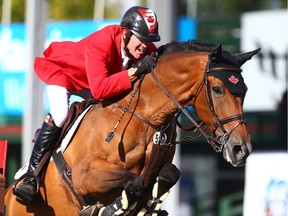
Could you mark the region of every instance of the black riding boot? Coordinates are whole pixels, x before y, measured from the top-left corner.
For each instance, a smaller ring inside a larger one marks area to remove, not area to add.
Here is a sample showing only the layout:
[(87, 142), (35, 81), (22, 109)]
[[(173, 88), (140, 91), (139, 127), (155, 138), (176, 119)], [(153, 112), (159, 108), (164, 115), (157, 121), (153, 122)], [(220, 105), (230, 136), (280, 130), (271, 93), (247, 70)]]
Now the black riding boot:
[(34, 200), (38, 192), (36, 178), (34, 175), (34, 172), (38, 166), (41, 160), (44, 155), (49, 149), (53, 148), (57, 141), (60, 135), (61, 129), (54, 124), (53, 118), (50, 113), (46, 117), (44, 122), (41, 128), (38, 136), (36, 139), (30, 159), (27, 173), (24, 175), (26, 176), (22, 184), (14, 188), (13, 193), (17, 196), (18, 200), (23, 202), (25, 204), (30, 202)]

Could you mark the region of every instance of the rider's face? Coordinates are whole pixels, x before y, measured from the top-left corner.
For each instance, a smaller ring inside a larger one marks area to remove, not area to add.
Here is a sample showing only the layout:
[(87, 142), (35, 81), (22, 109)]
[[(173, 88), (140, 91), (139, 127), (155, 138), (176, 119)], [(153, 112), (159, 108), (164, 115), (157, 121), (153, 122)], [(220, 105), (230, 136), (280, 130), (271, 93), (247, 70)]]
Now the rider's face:
[(143, 41), (142, 41), (133, 34), (132, 35), (127, 45), (127, 47), (130, 53), (135, 59), (139, 59), (143, 57), (145, 54), (149, 44), (149, 42)]

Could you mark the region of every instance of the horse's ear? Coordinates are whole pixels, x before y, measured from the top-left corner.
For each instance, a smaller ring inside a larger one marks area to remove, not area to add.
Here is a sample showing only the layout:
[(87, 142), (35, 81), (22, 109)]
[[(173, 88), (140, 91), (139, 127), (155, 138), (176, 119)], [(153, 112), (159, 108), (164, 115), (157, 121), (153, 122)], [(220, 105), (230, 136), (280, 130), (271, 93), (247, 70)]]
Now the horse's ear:
[(221, 56), (222, 50), (221, 44), (217, 44), (213, 50), (211, 54), (212, 58), (213, 57)]
[(262, 49), (260, 48), (257, 49), (253, 51), (248, 52), (241, 54), (234, 55), (234, 56), (238, 62), (239, 64), (239, 66), (241, 66), (248, 60), (249, 60)]
[(217, 44), (213, 49), (211, 53), (210, 52), (210, 56), (211, 62), (216, 62), (219, 57), (221, 57), (222, 49), (221, 44)]

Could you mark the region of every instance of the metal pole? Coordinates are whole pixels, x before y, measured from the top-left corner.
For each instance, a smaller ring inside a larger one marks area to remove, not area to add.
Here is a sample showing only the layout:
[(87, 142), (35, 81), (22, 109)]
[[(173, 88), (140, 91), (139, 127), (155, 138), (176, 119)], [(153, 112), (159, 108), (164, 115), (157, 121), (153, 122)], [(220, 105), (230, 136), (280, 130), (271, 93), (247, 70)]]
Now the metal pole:
[[(158, 47), (159, 46), (170, 42), (177, 39), (177, 0), (147, 0), (147, 6), (153, 10), (157, 15), (159, 23), (159, 32), (161, 37), (161, 41), (156, 43)], [(179, 182), (171, 189), (170, 194), (163, 204), (163, 209), (168, 211), (169, 215), (180, 215), (179, 207), (180, 205), (180, 187)], [(173, 162), (180, 170), (180, 150), (178, 145), (176, 151)], [(178, 131), (178, 136), (180, 135)]]
[(141, 4), (139, 0), (128, 1), (126, 0), (122, 0), (120, 1), (122, 4), (122, 8), (121, 19), (122, 17), (126, 11), (130, 8), (134, 6), (140, 6)]
[(152, 0), (148, 0), (147, 2), (147, 6), (153, 10), (157, 15), (159, 23), (159, 32), (161, 37), (161, 41), (156, 44), (159, 45), (159, 46), (170, 42), (177, 39), (177, 0), (156, 0), (158, 1)]
[(187, 16), (189, 16), (195, 18), (197, 17), (197, 1), (199, 0), (187, 0)]
[(9, 25), (11, 22), (11, 5), (12, 0), (3, 0), (2, 9), (2, 24), (6, 24)]
[(35, 130), (40, 127), (44, 119), (43, 91), (43, 83), (39, 79), (34, 72), (34, 60), (35, 56), (41, 56), (44, 49), (44, 45), (46, 29), (46, 23), (48, 15), (48, 10), (49, 0), (27, 0), (26, 3), (27, 44), (28, 49), (27, 51), (28, 59), (27, 57), (28, 67), (27, 73), (26, 75), (27, 101), (23, 116), (22, 147), (22, 164), (28, 163), (32, 150), (33, 146), (31, 142), (34, 136)]
[(98, 20), (100, 21), (104, 19), (105, 5), (105, 0), (95, 0), (94, 3), (94, 15), (93, 19), (94, 21)]

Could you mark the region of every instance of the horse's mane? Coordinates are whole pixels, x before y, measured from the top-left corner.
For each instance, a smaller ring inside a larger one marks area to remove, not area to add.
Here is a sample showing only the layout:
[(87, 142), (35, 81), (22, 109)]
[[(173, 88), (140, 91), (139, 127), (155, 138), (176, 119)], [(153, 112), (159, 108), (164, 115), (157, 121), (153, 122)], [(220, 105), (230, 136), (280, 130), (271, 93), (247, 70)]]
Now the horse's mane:
[(203, 42), (194, 40), (190, 40), (185, 42), (180, 42), (174, 41), (161, 46), (157, 49), (157, 53), (160, 57), (160, 55), (165, 55), (174, 53), (185, 52), (212, 52), (213, 50), (217, 45), (218, 44)]

